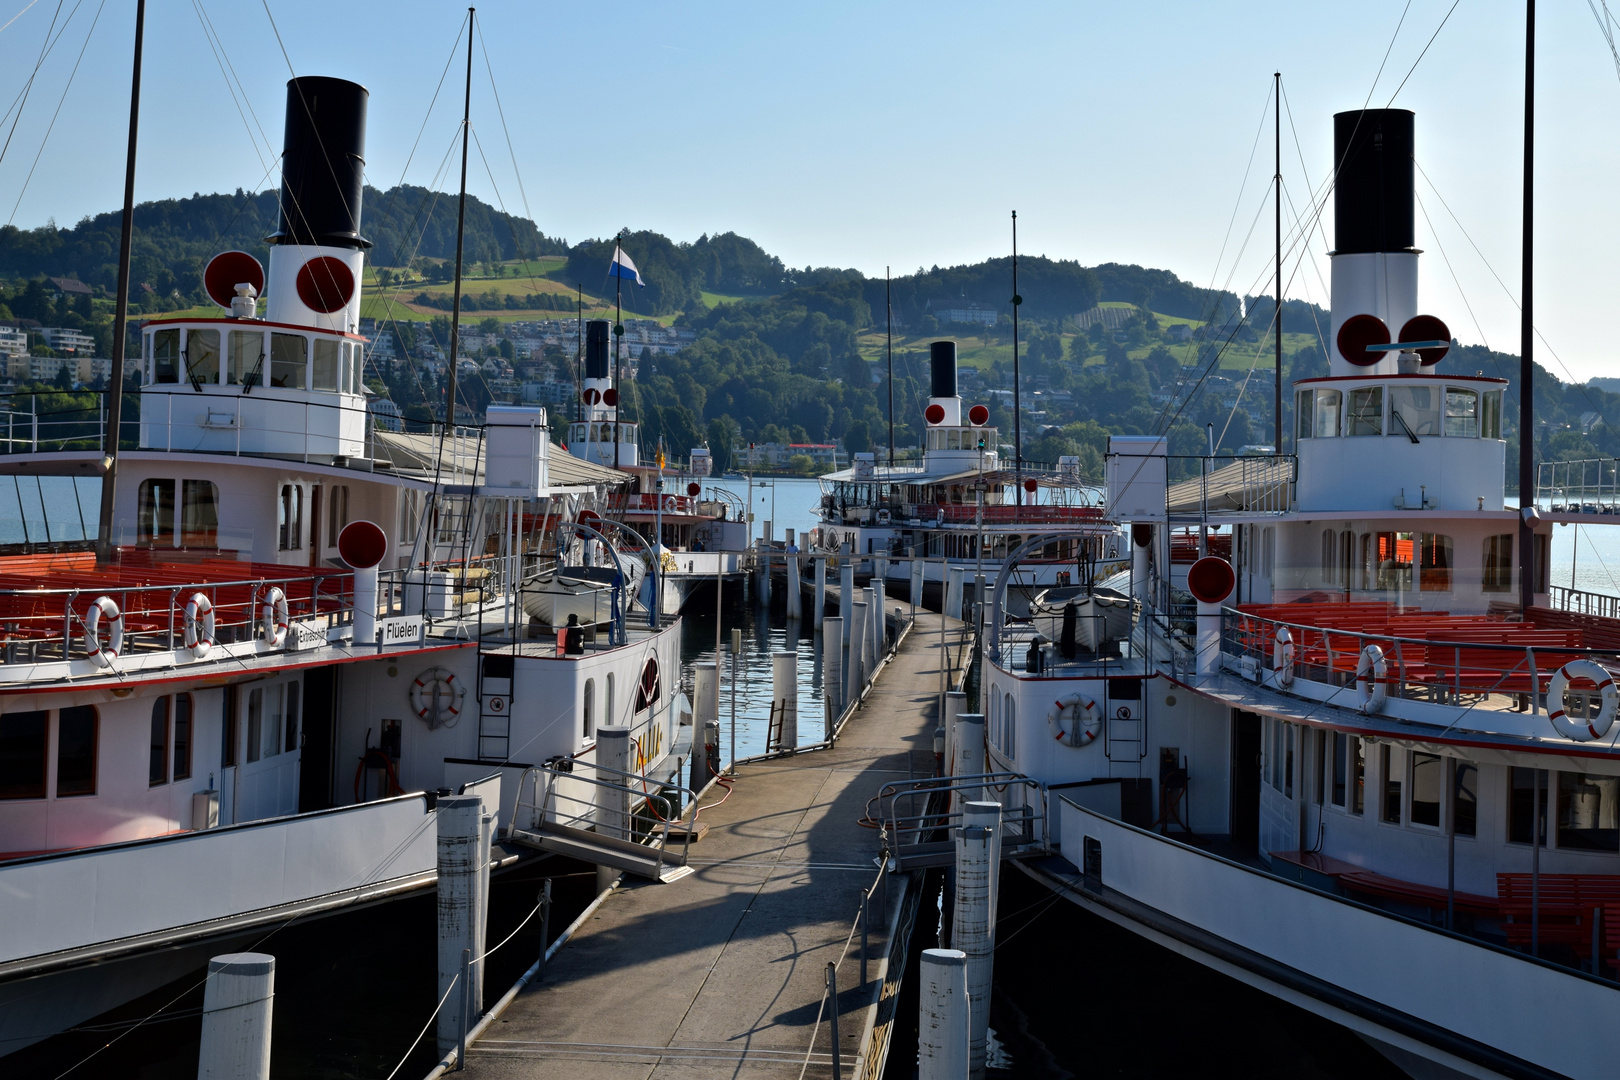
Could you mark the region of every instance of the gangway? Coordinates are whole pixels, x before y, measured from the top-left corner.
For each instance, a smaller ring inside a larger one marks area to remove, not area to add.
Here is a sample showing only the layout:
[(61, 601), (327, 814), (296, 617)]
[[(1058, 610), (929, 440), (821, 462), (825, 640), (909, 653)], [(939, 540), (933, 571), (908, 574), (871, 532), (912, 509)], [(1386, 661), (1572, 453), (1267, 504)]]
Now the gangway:
[(955, 839), (934, 840), (939, 829), (947, 836), (962, 823), (961, 803), (983, 798), (1002, 803), (1002, 858), (1022, 858), (1051, 854), (1047, 827), (1046, 792), (1043, 784), (1025, 775), (1013, 772), (995, 772), (968, 776), (915, 779), (886, 783), (877, 792), (882, 838), (895, 871), (947, 866), (955, 863)]
[[(693, 873), (687, 859), (690, 838), (696, 830), (697, 800), (692, 790), (651, 777), (562, 756), (526, 770), (520, 780), (507, 839), (521, 845), (610, 867), (666, 885)], [(690, 807), (689, 820), (675, 810), (682, 803)], [(678, 850), (670, 847), (672, 834), (680, 841)]]

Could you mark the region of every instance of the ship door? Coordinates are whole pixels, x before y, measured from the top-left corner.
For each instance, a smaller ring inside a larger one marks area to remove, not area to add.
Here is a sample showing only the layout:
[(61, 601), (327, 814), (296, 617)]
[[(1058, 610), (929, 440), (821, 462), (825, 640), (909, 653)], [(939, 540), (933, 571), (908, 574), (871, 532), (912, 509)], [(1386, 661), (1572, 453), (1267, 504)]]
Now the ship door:
[(1262, 735), (1261, 719), (1258, 715), (1240, 710), (1232, 710), (1231, 799), (1231, 841), (1247, 852), (1259, 853), (1260, 798)]
[(331, 808), (334, 785), (332, 776), (334, 711), (337, 694), (337, 667), (307, 668), (304, 679), (302, 731), (295, 733), (295, 739), (300, 743), (298, 768), (299, 790), (298, 811), (303, 812)]

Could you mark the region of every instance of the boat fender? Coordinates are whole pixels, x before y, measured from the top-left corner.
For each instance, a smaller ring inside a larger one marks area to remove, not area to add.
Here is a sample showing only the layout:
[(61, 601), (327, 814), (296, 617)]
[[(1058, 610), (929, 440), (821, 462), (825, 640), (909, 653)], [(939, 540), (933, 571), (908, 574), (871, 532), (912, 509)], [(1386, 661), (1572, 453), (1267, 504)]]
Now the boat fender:
[(451, 727), (458, 721), (465, 694), (465, 688), (458, 684), (453, 673), (435, 666), (425, 671), (414, 680), (409, 689), (410, 706), (417, 717), (425, 721), (431, 731), (442, 726)]
[[(87, 655), (103, 668), (110, 668), (121, 653), (124, 639), (123, 616), (117, 604), (110, 596), (103, 595), (97, 598), (90, 606), (84, 619), (84, 643)], [(108, 642), (104, 645), (101, 638), (101, 623), (104, 618), (109, 625)]]
[(875, 517), (877, 525), (889, 525), (891, 521), (891, 512), (887, 509), (880, 509), (876, 511)]
[[(1616, 686), (1613, 675), (1598, 663), (1587, 659), (1576, 659), (1558, 669), (1549, 682), (1546, 697), (1549, 721), (1560, 736), (1579, 741), (1590, 741), (1603, 738), (1612, 727), (1620, 700), (1620, 690)], [(1601, 696), (1601, 704), (1597, 716), (1583, 719), (1570, 717), (1564, 710), (1564, 695), (1574, 679), (1586, 680), (1595, 684)]]
[(1273, 655), (1273, 674), (1276, 685), (1286, 689), (1293, 682), (1296, 654), (1296, 647), (1289, 629), (1284, 626), (1277, 628), (1274, 636)]
[(184, 646), (199, 660), (206, 658), (216, 642), (216, 618), (212, 601), (205, 593), (197, 592), (188, 599), (183, 608), (184, 627), (183, 636)]
[[(1096, 701), (1076, 692), (1057, 700), (1047, 714), (1047, 722), (1055, 740), (1069, 746), (1084, 746), (1095, 740), (1100, 733), (1102, 722), (1102, 712)], [(1065, 725), (1066, 715), (1071, 723)]]
[(272, 586), (264, 593), (260, 622), (262, 639), (272, 648), (279, 648), (283, 646), (288, 634), (290, 623), (288, 604), (285, 594), (280, 588)]
[(1386, 702), (1388, 689), (1387, 684), (1388, 664), (1383, 650), (1377, 644), (1369, 644), (1360, 652), (1356, 676), (1356, 687), (1360, 710), (1364, 713), (1377, 713), (1382, 711)]

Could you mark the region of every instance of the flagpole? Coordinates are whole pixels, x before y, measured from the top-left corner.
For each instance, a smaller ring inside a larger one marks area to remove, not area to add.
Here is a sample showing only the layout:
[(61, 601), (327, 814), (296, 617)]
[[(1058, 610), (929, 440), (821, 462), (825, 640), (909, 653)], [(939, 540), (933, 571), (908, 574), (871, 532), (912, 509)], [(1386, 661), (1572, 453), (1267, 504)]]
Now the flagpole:
[(1018, 504), (1022, 505), (1024, 498), (1022, 479), (1021, 408), (1021, 389), (1019, 373), (1019, 310), (1022, 300), (1017, 290), (1016, 209), (1012, 213), (1012, 275), (1014, 294), (1012, 298), (1013, 312), (1013, 352), (1015, 413), (1014, 418), (1015, 442), (1015, 478)]
[(623, 329), (622, 320), (622, 268), (620, 262), (622, 251), (622, 233), (616, 237), (616, 252), (614, 262), (614, 276), (616, 291), (616, 318), (614, 328), (615, 351), (614, 358), (614, 392), (615, 396), (613, 430), (615, 451), (614, 458), (616, 468), (620, 466), (620, 439), (619, 416), (623, 395), (620, 371)]
[(466, 194), (466, 180), (468, 160), (468, 139), (470, 127), (470, 94), (473, 57), (473, 22), (475, 9), (470, 7), (468, 18), (468, 47), (467, 70), (462, 137), (461, 171), (451, 329), (446, 423), (445, 434), (450, 437), (454, 435), (458, 368), (460, 301), (462, 283)]

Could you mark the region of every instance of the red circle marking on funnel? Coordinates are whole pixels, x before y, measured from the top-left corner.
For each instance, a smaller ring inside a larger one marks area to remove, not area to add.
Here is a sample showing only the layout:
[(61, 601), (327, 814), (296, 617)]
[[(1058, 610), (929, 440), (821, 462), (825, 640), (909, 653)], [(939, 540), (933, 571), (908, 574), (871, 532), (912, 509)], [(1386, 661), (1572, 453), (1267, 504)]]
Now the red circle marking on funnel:
[(387, 537), (383, 530), (373, 522), (358, 519), (346, 525), (340, 533), (338, 545), (340, 557), (353, 569), (370, 569), (380, 564), (387, 552)]
[(687, 485), (687, 493), (689, 497), (697, 497), (700, 493), (701, 489), (699, 484), (692, 482)]
[(1235, 574), (1230, 564), (1225, 559), (1215, 556), (1206, 556), (1195, 561), (1188, 571), (1187, 580), (1188, 591), (1198, 600), (1205, 603), (1219, 603), (1230, 595), (1235, 585)]
[(610, 388), (602, 392), (601, 401), (608, 406), (616, 406), (618, 400), (618, 396), (616, 388)]
[(1367, 352), (1367, 346), (1389, 344), (1391, 340), (1388, 328), (1382, 320), (1372, 314), (1358, 314), (1347, 320), (1341, 327), (1336, 338), (1338, 348), (1342, 356), (1349, 362), (1358, 366), (1373, 366), (1383, 358), (1384, 352)]
[(1028, 493), (1032, 494), (1036, 492), (1039, 486), (1037, 480), (1032, 478), (1024, 480), (1023, 484), (1024, 490)]
[(587, 388), (582, 393), (583, 400), (588, 404), (596, 404), (600, 398), (600, 394), (598, 390), (594, 388)]
[(970, 423), (975, 426), (983, 426), (987, 424), (989, 419), (989, 411), (987, 407), (981, 404), (972, 406), (968, 414)]
[(320, 256), (306, 262), (296, 275), (295, 286), (300, 300), (311, 310), (327, 314), (340, 310), (347, 304), (354, 294), (355, 282), (352, 271), (339, 259), (328, 256)]
[(205, 270), (204, 279), (205, 289), (212, 300), (220, 306), (229, 310), (237, 284), (251, 284), (258, 295), (263, 292), (265, 277), (263, 268), (256, 258), (248, 253), (240, 251), (227, 251), (214, 256)]
[(928, 423), (932, 425), (936, 425), (942, 423), (945, 418), (945, 410), (942, 405), (936, 403), (928, 405), (925, 411), (925, 418)]
[[(1449, 342), (1451, 338), (1448, 326), (1438, 317), (1427, 315), (1417, 315), (1404, 324), (1397, 339), (1399, 342), (1440, 340)], [(1449, 350), (1449, 344), (1442, 347), (1420, 349), (1416, 351), (1424, 365), (1431, 365), (1439, 362)]]

